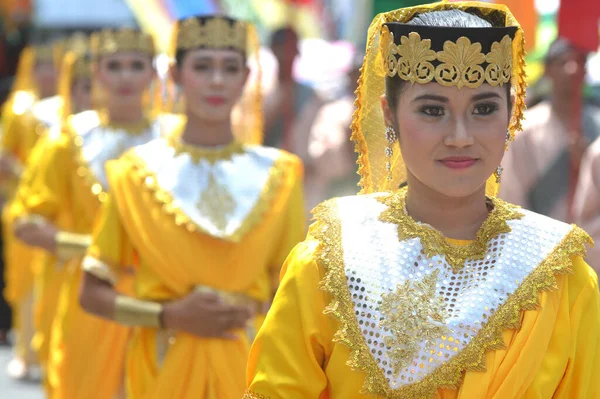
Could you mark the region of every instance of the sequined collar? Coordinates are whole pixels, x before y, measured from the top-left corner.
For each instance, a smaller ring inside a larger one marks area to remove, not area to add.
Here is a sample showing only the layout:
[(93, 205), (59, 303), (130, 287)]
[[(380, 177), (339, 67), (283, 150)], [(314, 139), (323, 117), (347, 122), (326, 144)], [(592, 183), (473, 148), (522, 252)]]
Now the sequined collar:
[(244, 145), (238, 141), (235, 140), (224, 146), (212, 147), (203, 147), (187, 144), (182, 139), (176, 135), (171, 135), (167, 140), (169, 145), (175, 149), (175, 154), (178, 155), (188, 153), (196, 165), (201, 160), (205, 160), (212, 164), (218, 161), (231, 159), (233, 155), (244, 153)]
[(503, 233), (512, 231), (506, 221), (523, 218), (523, 214), (519, 212), (517, 207), (494, 197), (489, 197), (488, 200), (491, 204), (492, 209), (477, 233), (475, 240), (466, 245), (459, 245), (451, 243), (441, 232), (429, 225), (415, 221), (406, 211), (406, 188), (397, 192), (378, 198), (379, 202), (387, 205), (387, 209), (379, 216), (379, 221), (396, 224), (398, 228), (398, 237), (400, 241), (415, 238), (419, 238), (426, 256), (431, 257), (442, 254), (456, 273), (463, 268), (466, 260), (480, 260), (485, 257), (489, 242), (494, 238)]
[(149, 130), (153, 122), (151, 118), (146, 115), (145, 114), (143, 118), (136, 122), (126, 123), (121, 123), (110, 120), (107, 112), (105, 111), (98, 112), (100, 126), (115, 131), (122, 131), (134, 135), (141, 135)]

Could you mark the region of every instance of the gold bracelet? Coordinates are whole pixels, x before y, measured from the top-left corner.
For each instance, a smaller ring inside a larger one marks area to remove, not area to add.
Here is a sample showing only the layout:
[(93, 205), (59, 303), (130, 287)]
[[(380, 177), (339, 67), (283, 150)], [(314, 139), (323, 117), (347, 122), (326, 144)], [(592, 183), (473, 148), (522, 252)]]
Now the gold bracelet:
[(115, 307), (114, 320), (122, 325), (161, 328), (161, 316), (163, 308), (163, 305), (159, 303), (150, 301), (145, 301), (122, 295), (118, 295), (115, 302)]
[(56, 255), (59, 260), (66, 261), (75, 258), (84, 256), (88, 247), (91, 245), (91, 235), (81, 234), (59, 231), (56, 235), (55, 239), (56, 245)]

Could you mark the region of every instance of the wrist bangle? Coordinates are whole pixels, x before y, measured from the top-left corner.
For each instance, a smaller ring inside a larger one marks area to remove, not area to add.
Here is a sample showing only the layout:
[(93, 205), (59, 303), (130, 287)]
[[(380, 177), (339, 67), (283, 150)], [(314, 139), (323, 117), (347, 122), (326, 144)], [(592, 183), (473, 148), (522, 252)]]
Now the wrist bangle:
[(55, 236), (56, 250), (56, 257), (64, 261), (83, 256), (85, 255), (87, 249), (91, 243), (91, 236), (89, 235), (59, 231)]
[(159, 303), (150, 301), (145, 301), (122, 295), (118, 295), (115, 302), (115, 307), (114, 320), (122, 325), (161, 328), (162, 323), (161, 322), (163, 306)]

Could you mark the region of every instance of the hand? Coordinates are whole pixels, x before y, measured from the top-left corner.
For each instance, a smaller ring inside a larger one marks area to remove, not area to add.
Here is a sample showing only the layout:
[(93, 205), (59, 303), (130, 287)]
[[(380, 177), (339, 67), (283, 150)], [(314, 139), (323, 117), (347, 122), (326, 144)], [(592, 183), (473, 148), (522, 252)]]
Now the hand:
[(18, 162), (11, 156), (4, 154), (0, 156), (0, 178), (1, 180), (12, 178), (19, 177), (18, 169)]
[(45, 220), (31, 219), (29, 220), (19, 221), (15, 224), (14, 231), (15, 236), (30, 246), (39, 247), (53, 254), (56, 252), (56, 236), (59, 230), (53, 225)]
[(235, 329), (244, 328), (252, 315), (249, 307), (236, 305), (231, 305), (224, 303), (218, 295), (210, 293), (193, 292), (181, 299), (165, 304), (163, 309), (162, 318), (164, 328), (177, 330), (186, 332), (202, 338), (213, 338), (236, 339), (236, 336), (229, 331)]

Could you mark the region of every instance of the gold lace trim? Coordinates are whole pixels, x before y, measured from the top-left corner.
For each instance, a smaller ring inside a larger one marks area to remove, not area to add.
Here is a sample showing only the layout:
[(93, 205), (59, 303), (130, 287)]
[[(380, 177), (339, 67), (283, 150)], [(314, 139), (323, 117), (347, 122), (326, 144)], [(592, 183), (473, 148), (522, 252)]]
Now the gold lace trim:
[(242, 398), (243, 399), (269, 399), (269, 397), (255, 393), (250, 390), (247, 390)]
[(200, 160), (205, 160), (212, 164), (218, 161), (229, 160), (235, 155), (244, 153), (245, 149), (243, 143), (235, 140), (225, 146), (212, 148), (196, 146), (184, 143), (177, 135), (172, 135), (167, 138), (167, 144), (175, 149), (175, 155), (185, 154), (189, 154), (195, 164), (199, 163)]
[[(153, 193), (154, 200), (162, 205), (162, 210), (167, 214), (172, 216), (176, 225), (185, 227), (190, 232), (201, 232), (207, 234), (211, 234), (193, 221), (183, 210), (175, 205), (175, 201), (171, 193), (161, 188), (158, 183), (155, 174), (147, 168), (145, 162), (134, 153), (130, 152), (124, 156), (132, 165), (143, 186)], [(234, 242), (239, 242), (257, 224), (261, 221), (263, 216), (269, 209), (274, 199), (279, 194), (279, 189), (284, 179), (287, 163), (284, 157), (279, 157), (270, 169), (267, 181), (263, 188), (259, 198), (253, 208), (248, 214), (237, 230), (229, 236), (221, 237)]]
[[(109, 196), (102, 185), (94, 174), (88, 162), (83, 155), (82, 149), (84, 142), (83, 138), (72, 128), (68, 129), (75, 152), (74, 154), (77, 167), (76, 173), (84, 182), (89, 188), (92, 194), (102, 203), (106, 201)], [(116, 129), (123, 129), (124, 131), (133, 135), (138, 135), (147, 131), (151, 125), (150, 121), (144, 121), (145, 130), (139, 131), (137, 129), (127, 130), (131, 127), (116, 127), (116, 125), (103, 125), (109, 127), (110, 126)], [(99, 113), (101, 121), (102, 121), (102, 113)]]
[(348, 364), (352, 370), (366, 373), (362, 392), (392, 399), (434, 398), (438, 388), (459, 389), (465, 371), (485, 371), (485, 353), (491, 350), (501, 350), (506, 348), (502, 335), (503, 331), (507, 329), (519, 330), (521, 326), (521, 312), (527, 310), (539, 309), (539, 293), (557, 289), (556, 275), (572, 273), (572, 256), (585, 256), (585, 243), (592, 243), (591, 238), (582, 230), (575, 226), (545, 259), (529, 274), (515, 291), (482, 326), (481, 330), (461, 352), (419, 382), (394, 389), (390, 388), (383, 370), (379, 368), (369, 349), (356, 318), (351, 295), (348, 289), (343, 259), (343, 249), (341, 239), (341, 223), (337, 214), (337, 207), (332, 200), (317, 207), (314, 212), (316, 221), (311, 228), (311, 235), (320, 241), (317, 251), (316, 262), (326, 272), (320, 287), (333, 298), (324, 312), (338, 319), (339, 328), (334, 337), (334, 342), (345, 344), (350, 350)]
[[(408, 37), (404, 36), (400, 37), (400, 44), (395, 44), (393, 34), (386, 25), (382, 27), (382, 48), (387, 74), (390, 78), (395, 76), (413, 83), (425, 84), (434, 80), (441, 85), (474, 88), (478, 87), (485, 82), (493, 86), (498, 86), (510, 82), (512, 74), (512, 40), (509, 35), (505, 35), (501, 41), (493, 43), (489, 53), (484, 54), (480, 43), (472, 43), (468, 37), (460, 37), (456, 42), (446, 41), (443, 46), (443, 50), (436, 53), (431, 48), (431, 39), (424, 39), (416, 32), (411, 32)], [(436, 60), (442, 63), (435, 68), (431, 62)], [(482, 68), (484, 63), (488, 63), (486, 69)]]
[(419, 237), (425, 255), (430, 258), (436, 255), (443, 255), (455, 273), (464, 267), (466, 260), (481, 260), (485, 257), (490, 241), (499, 235), (511, 231), (507, 221), (521, 219), (524, 215), (518, 211), (519, 208), (494, 197), (489, 198), (493, 208), (477, 232), (475, 240), (467, 245), (459, 245), (451, 244), (441, 232), (429, 225), (417, 222), (407, 213), (405, 204), (406, 188), (395, 193), (377, 198), (377, 200), (388, 207), (379, 217), (380, 222), (397, 224), (398, 239), (401, 241)]

